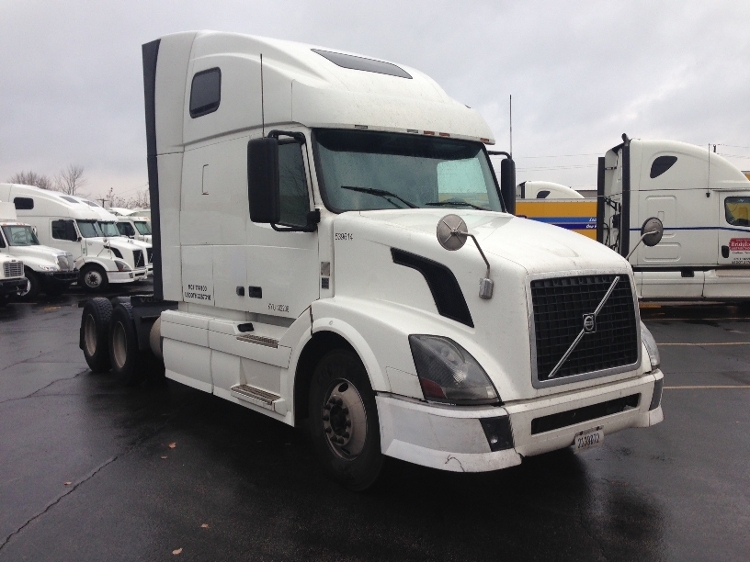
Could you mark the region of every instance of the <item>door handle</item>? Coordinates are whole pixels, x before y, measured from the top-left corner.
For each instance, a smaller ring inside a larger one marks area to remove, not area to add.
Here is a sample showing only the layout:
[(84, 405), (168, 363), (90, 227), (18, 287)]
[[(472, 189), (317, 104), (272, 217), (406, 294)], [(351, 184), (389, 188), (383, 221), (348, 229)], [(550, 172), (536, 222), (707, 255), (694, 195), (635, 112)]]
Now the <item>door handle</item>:
[(723, 245), (721, 247), (721, 253), (723, 258), (729, 258), (729, 246)]

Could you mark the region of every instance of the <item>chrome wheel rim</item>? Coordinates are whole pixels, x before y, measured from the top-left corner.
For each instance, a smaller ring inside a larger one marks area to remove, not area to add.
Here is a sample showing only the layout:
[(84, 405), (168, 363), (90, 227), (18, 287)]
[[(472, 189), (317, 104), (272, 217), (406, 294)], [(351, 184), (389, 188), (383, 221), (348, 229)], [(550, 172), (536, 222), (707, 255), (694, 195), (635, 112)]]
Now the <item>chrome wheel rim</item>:
[(86, 286), (93, 289), (97, 288), (101, 285), (102, 281), (102, 277), (100, 273), (96, 271), (90, 271), (85, 274), (84, 278), (84, 282)]
[(338, 379), (332, 383), (326, 393), (322, 413), (323, 430), (331, 450), (339, 457), (345, 459), (352, 459), (358, 456), (364, 448), (367, 435), (367, 417), (363, 401), (356, 387), (350, 382), (344, 379)]

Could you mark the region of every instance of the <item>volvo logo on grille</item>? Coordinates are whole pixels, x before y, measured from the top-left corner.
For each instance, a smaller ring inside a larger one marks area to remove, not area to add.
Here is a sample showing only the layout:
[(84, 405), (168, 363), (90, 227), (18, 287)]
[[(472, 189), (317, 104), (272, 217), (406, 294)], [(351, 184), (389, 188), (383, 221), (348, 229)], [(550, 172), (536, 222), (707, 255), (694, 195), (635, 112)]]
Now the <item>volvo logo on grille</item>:
[(583, 328), (585, 333), (592, 333), (596, 332), (596, 315), (593, 313), (589, 314), (583, 314)]

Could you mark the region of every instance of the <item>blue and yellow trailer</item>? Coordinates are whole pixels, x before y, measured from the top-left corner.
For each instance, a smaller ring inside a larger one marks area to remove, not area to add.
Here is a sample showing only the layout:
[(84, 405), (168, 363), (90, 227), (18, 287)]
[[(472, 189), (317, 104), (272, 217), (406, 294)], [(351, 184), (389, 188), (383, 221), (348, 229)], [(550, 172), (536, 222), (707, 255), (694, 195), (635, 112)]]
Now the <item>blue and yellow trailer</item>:
[(574, 231), (590, 238), (596, 240), (597, 210), (597, 204), (596, 199), (517, 199), (516, 204), (516, 215), (543, 222)]

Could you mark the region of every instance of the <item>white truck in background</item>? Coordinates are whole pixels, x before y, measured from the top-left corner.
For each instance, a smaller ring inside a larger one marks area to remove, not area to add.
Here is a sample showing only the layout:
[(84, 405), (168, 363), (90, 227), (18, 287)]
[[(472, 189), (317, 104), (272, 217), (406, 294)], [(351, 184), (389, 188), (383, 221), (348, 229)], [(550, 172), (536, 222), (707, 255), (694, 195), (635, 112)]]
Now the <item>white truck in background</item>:
[(148, 219), (138, 216), (118, 216), (116, 220), (116, 225), (121, 235), (150, 244), (152, 243), (152, 232), (150, 222)]
[(146, 241), (129, 237), (122, 233), (119, 227), (119, 217), (118, 217), (103, 207), (92, 201), (81, 197), (72, 196), (83, 204), (88, 205), (98, 218), (97, 224), (102, 232), (103, 236), (107, 238), (109, 242), (119, 249), (128, 248), (132, 251), (134, 246), (144, 252), (147, 270), (150, 275), (153, 268), (152, 262), (153, 258), (152, 243)]
[(23, 259), (24, 274), (28, 281), (27, 287), (21, 292), (20, 296), (28, 300), (34, 298), (41, 292), (51, 295), (59, 295), (78, 279), (78, 270), (75, 265), (75, 261), (71, 253), (41, 245), (31, 225), (18, 221), (14, 204), (9, 202), (0, 202), (0, 253)]
[(312, 46), (236, 34), (201, 31), (171, 34), (143, 46), (148, 165), (154, 248), (154, 295), (88, 300), (82, 314), (80, 346), (92, 371), (112, 371), (129, 384), (139, 383), (160, 356), (167, 377), (294, 426), (307, 426), (316, 453), (329, 473), (349, 489), (361, 490), (374, 484), (387, 456), (442, 470), (477, 472), (519, 465), (521, 458), (571, 446), (580, 451), (601, 443), (605, 436), (629, 427), (645, 427), (661, 422), (662, 376), (655, 342), (640, 320), (631, 268), (625, 259), (595, 241), (505, 213), (501, 195), (515, 192), (515, 173), (508, 157), (499, 189), (485, 145), (493, 143), (491, 130), (475, 110), (453, 100), (428, 76), (402, 65)]
[(19, 296), (27, 291), (28, 281), (24, 275), (24, 266), (23, 261), (16, 258), (3, 252), (0, 252), (0, 306), (4, 306), (11, 298)]
[(105, 238), (97, 223), (99, 216), (94, 210), (74, 197), (26, 185), (0, 183), (0, 200), (12, 202), (15, 206), (18, 218), (34, 227), (39, 241), (43, 244), (72, 254), (79, 271), (78, 283), (87, 291), (103, 291), (109, 284), (128, 283), (145, 279), (148, 274), (145, 251), (129, 243)]
[[(610, 150), (599, 159), (598, 176), (597, 240), (624, 256), (630, 255), (639, 298), (655, 300), (745, 300), (750, 299), (750, 180), (730, 162), (707, 149), (677, 141), (630, 139), (623, 134), (623, 142)], [(648, 217), (659, 217), (664, 225), (663, 241), (655, 247), (640, 246), (632, 251), (640, 233), (640, 224)]]

